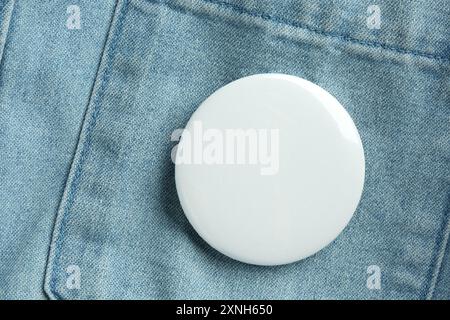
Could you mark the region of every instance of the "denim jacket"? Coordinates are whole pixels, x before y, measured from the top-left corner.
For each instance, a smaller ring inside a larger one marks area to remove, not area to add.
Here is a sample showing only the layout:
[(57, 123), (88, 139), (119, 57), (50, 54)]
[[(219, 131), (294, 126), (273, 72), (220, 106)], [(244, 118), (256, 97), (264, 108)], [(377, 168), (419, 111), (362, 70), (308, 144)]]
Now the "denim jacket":
[[(0, 7), (0, 299), (419, 299), (450, 299), (450, 293), (450, 69), (450, 1), (391, 1), (221, 0), (42, 0), (1, 0)], [(183, 214), (175, 189), (170, 136), (175, 129), (183, 127), (197, 106), (219, 87), (244, 76), (272, 72), (290, 74), (312, 81), (334, 95), (351, 115), (361, 135), (366, 157), (366, 181), (359, 207), (347, 228), (329, 247), (302, 261), (278, 267), (255, 266), (235, 261), (214, 250), (197, 235)]]

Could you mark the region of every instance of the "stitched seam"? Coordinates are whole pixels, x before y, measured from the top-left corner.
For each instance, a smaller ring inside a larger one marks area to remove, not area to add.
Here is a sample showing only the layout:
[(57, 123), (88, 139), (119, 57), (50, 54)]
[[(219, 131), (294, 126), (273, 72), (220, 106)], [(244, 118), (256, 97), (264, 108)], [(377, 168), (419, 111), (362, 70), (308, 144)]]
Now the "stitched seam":
[(228, 8), (237, 12), (266, 20), (275, 22), (275, 23), (288, 25), (297, 28), (304, 29), (322, 35), (340, 39), (346, 41), (376, 48), (381, 48), (403, 54), (410, 54), (415, 56), (424, 57), (441, 61), (450, 62), (450, 58), (441, 56), (440, 55), (423, 52), (416, 50), (410, 50), (381, 43), (358, 39), (332, 32), (328, 32), (299, 22), (293, 22), (282, 18), (247, 10), (241, 7), (219, 0), (200, 0), (209, 3), (214, 3), (220, 6)]
[(436, 261), (435, 268), (431, 270), (432, 276), (430, 286), (425, 299), (430, 300), (433, 298), (438, 279), (442, 268), (443, 260), (449, 242), (450, 232), (450, 217), (449, 210), (447, 210), (444, 219), (443, 229), (441, 235), (438, 240), (438, 245), (441, 241), (442, 243), (441, 247), (436, 248), (436, 253), (434, 261)]
[[(113, 58), (119, 37), (123, 27), (123, 23), (129, 4), (129, 0), (123, 0), (124, 4), (120, 11), (117, 21), (117, 26), (106, 56), (107, 63), (103, 72), (101, 83), (98, 89), (93, 105), (93, 111), (89, 121), (81, 150), (81, 154), (75, 171), (73, 177), (60, 224), (58, 230), (58, 235), (56, 239), (55, 254), (51, 273), (50, 288), (55, 297), (62, 298), (56, 289), (56, 267), (59, 263), (61, 256), (61, 248), (65, 232), (65, 228), (70, 210), (74, 203), (77, 190), (79, 184), (84, 163), (90, 151), (92, 134), (101, 108), (101, 104), (110, 75), (112, 67)], [(297, 28), (304, 29), (319, 34), (340, 39), (351, 42), (372, 47), (380, 48), (404, 54), (408, 54), (446, 62), (450, 62), (450, 59), (437, 55), (425, 53), (418, 51), (402, 49), (378, 43), (355, 39), (350, 37), (320, 30), (298, 23), (289, 22), (283, 19), (263, 14), (252, 12), (231, 4), (220, 1), (210, 0), (201, 0), (201, 1), (218, 5), (246, 15), (272, 21), (277, 23), (291, 26)], [(443, 257), (448, 242), (450, 231), (450, 220), (444, 228), (442, 238), (444, 242), (438, 255), (438, 259), (430, 288), (426, 298), (431, 298), (434, 292), (435, 287), (442, 264)], [(175, 8), (175, 5), (162, 2), (165, 0), (147, 0), (171, 8)]]
[[(435, 60), (446, 63), (450, 62), (450, 57), (446, 57), (436, 54), (428, 53), (416, 50), (410, 50), (390, 45), (372, 41), (358, 39), (348, 36), (333, 32), (325, 31), (305, 24), (300, 22), (291, 21), (283, 18), (246, 9), (236, 5), (218, 0), (198, 0), (203, 2), (212, 4), (222, 8), (236, 12), (236, 13), (260, 19), (282, 25), (285, 25), (299, 29), (305, 30), (324, 36), (339, 39), (343, 41), (361, 45), (374, 48), (380, 48), (389, 51)], [(163, 5), (172, 9), (176, 9), (177, 5), (169, 3), (165, 0), (147, 0), (148, 2)]]
[(12, 0), (11, 1), (4, 3), (2, 8), (0, 8), (1, 12), (1, 18), (4, 20), (1, 22), (0, 29), (0, 65), (4, 54), (4, 50), (6, 45), (8, 34), (9, 32), (13, 14), (14, 14), (15, 2), (16, 1)]
[(51, 274), (51, 277), (49, 286), (52, 292), (57, 298), (61, 298), (61, 296), (56, 289), (56, 266), (59, 265), (59, 261), (61, 256), (61, 248), (64, 236), (65, 236), (65, 228), (70, 210), (74, 202), (84, 163), (89, 153), (91, 146), (92, 133), (96, 123), (99, 113), (102, 99), (111, 73), (113, 57), (123, 25), (123, 21), (128, 7), (129, 0), (125, 0), (117, 19), (117, 26), (113, 32), (112, 38), (108, 52), (105, 58), (107, 62), (104, 70), (103, 71), (102, 79), (93, 103), (93, 109), (86, 132), (82, 147), (80, 151), (81, 153), (78, 163), (71, 182), (70, 190), (66, 199), (66, 203), (58, 230), (58, 234), (56, 239), (55, 252)]

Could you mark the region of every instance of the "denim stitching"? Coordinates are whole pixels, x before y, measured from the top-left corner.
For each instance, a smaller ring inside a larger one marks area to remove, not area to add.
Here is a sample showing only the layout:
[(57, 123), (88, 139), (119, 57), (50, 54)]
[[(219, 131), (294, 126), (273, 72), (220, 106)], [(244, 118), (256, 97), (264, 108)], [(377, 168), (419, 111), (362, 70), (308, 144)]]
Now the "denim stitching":
[[(427, 293), (425, 298), (428, 300), (432, 300), (435, 290), (436, 286), (442, 266), (443, 259), (449, 242), (450, 232), (450, 213), (447, 207), (446, 213), (444, 216), (444, 221), (441, 232), (441, 236), (438, 239), (435, 251), (435, 255), (433, 261), (436, 261), (434, 265), (433, 264), (430, 271), (431, 277), (430, 286)], [(440, 247), (439, 243), (442, 243)]]
[(4, 50), (4, 49), (6, 45), (8, 34), (11, 28), (10, 27), (11, 21), (13, 20), (12, 17), (14, 14), (15, 2), (16, 1), (12, 0), (10, 1), (0, 5), (0, 18), (1, 16), (2, 20), (0, 23), (0, 66), (2, 61)]
[[(290, 21), (282, 18), (245, 9), (236, 5), (218, 0), (198, 0), (200, 1), (216, 5), (225, 9), (231, 10), (240, 14), (258, 18), (275, 23), (309, 31), (320, 35), (339, 39), (343, 41), (375, 48), (379, 48), (390, 51), (402, 54), (408, 54), (419, 57), (427, 58), (447, 63), (450, 62), (450, 58), (434, 54), (423, 52), (416, 50), (410, 50), (372, 41), (362, 40), (333, 32), (327, 32), (299, 22)], [(176, 5), (167, 2), (167, 0), (147, 0), (148, 2), (163, 5), (172, 9), (176, 7)]]
[(99, 114), (101, 102), (110, 76), (113, 58), (119, 37), (122, 30), (124, 17), (125, 17), (129, 2), (129, 0), (123, 0), (124, 2), (117, 19), (117, 26), (115, 30), (113, 28), (112, 32), (114, 32), (108, 52), (105, 58), (107, 61), (105, 69), (103, 72), (101, 83), (93, 103), (93, 111), (86, 130), (85, 139), (82, 146), (80, 158), (73, 176), (71, 183), (70, 190), (68, 194), (65, 207), (62, 216), (56, 240), (55, 251), (53, 262), (53, 267), (51, 272), (50, 287), (51, 291), (56, 297), (61, 298), (61, 295), (57, 293), (56, 286), (56, 267), (59, 263), (62, 244), (65, 232), (65, 226), (68, 219), (67, 217), (74, 202), (84, 163), (88, 155), (91, 145), (92, 132), (96, 124), (96, 121)]

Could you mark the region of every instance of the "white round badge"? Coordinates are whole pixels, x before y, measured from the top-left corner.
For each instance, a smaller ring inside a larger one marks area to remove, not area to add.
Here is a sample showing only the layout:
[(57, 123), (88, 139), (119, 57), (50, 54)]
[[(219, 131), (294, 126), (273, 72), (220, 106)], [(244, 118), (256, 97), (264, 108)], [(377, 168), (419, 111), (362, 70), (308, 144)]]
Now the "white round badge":
[(363, 147), (357, 129), (348, 113), (336, 99), (321, 87), (298, 77), (281, 74), (260, 74), (239, 79), (219, 89), (203, 102), (189, 120), (176, 150), (175, 158), (176, 164), (175, 174), (177, 191), (184, 213), (199, 235), (214, 248), (231, 258), (247, 263), (259, 265), (277, 265), (290, 263), (307, 257), (321, 250), (337, 237), (348, 223), (356, 209), (363, 190), (365, 166)]

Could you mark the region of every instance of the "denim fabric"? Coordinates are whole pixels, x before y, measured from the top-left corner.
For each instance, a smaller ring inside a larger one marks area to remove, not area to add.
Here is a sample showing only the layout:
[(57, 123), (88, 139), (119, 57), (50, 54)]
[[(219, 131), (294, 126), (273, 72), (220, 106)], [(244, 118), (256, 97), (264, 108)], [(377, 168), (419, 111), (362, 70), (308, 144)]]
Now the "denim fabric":
[[(376, 1), (382, 11), (382, 28), (377, 30), (366, 28), (367, 2), (354, 0), (320, 1), (156, 0), (118, 0), (111, 22), (113, 1), (78, 1), (88, 24), (78, 33), (60, 27), (55, 17), (66, 14), (47, 2), (32, 6), (25, 1), (16, 0), (1, 62), (0, 169), (1, 188), (0, 229), (0, 298), (43, 297), (42, 286), (50, 299), (122, 298), (149, 299), (197, 298), (202, 299), (254, 298), (303, 299), (450, 299), (449, 213), (450, 209), (450, 5), (449, 1)], [(310, 258), (286, 266), (266, 267), (247, 265), (223, 256), (201, 240), (184, 217), (175, 189), (170, 136), (173, 130), (183, 127), (196, 107), (216, 89), (243, 76), (269, 72), (286, 73), (310, 80), (333, 94), (349, 112), (360, 132), (366, 155), (366, 180), (361, 204), (347, 228), (332, 244)], [(367, 288), (368, 266), (380, 266), (382, 281), (379, 291)], [(67, 287), (67, 266), (78, 266), (82, 275), (79, 290)], [(35, 21), (48, 16), (36, 31)]]
[(4, 47), (6, 42), (6, 36), (8, 32), (9, 27), (10, 19), (14, 5), (14, 1), (5, 1), (0, 3), (0, 61), (3, 54)]
[(0, 298), (21, 298), (40, 299), (47, 298), (42, 287), (52, 232), (57, 210), (64, 188), (78, 138), (80, 127), (93, 85), (110, 23), (110, 18), (114, 8), (114, 1), (76, 1), (79, 5), (85, 8), (82, 13), (83, 24), (81, 30), (70, 30), (66, 28), (67, 13), (66, 9), (73, 1), (39, 1), (15, 0), (2, 2), (1, 18), (0, 49), (5, 41), (0, 70)]

